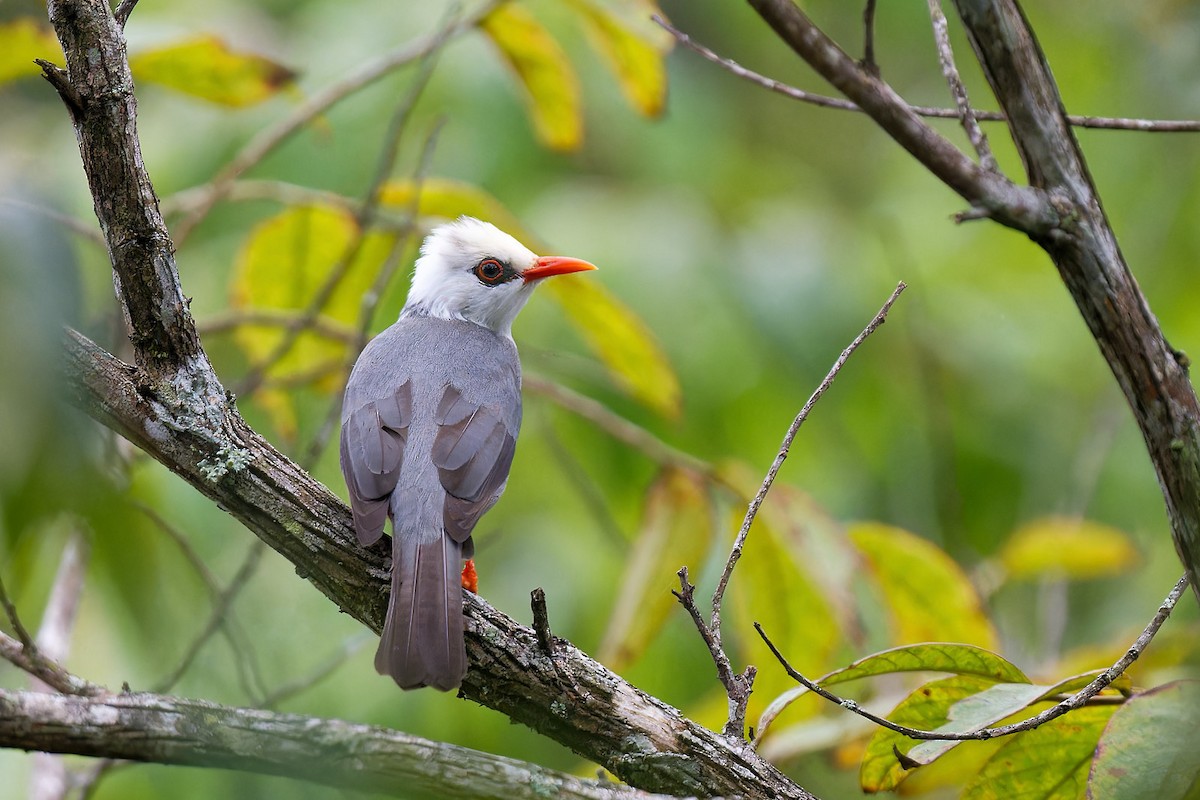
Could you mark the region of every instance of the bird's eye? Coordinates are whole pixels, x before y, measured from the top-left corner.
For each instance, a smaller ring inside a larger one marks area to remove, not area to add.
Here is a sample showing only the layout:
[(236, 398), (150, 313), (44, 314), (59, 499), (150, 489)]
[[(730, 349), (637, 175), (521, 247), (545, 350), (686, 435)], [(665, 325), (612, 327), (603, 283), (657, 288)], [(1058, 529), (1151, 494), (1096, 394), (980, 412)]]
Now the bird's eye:
[(502, 281), (505, 275), (505, 270), (503, 264), (495, 258), (487, 258), (479, 262), (475, 269), (475, 275), (482, 282), (486, 284), (496, 284)]

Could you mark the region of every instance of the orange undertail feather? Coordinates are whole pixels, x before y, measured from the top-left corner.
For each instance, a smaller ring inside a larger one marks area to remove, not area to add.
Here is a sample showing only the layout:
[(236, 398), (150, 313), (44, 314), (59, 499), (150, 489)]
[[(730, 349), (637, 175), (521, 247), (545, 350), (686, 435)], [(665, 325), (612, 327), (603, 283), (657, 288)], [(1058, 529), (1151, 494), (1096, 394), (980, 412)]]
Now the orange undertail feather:
[(467, 559), (462, 570), (461, 579), (462, 587), (470, 592), (478, 594), (478, 578), (473, 559)]

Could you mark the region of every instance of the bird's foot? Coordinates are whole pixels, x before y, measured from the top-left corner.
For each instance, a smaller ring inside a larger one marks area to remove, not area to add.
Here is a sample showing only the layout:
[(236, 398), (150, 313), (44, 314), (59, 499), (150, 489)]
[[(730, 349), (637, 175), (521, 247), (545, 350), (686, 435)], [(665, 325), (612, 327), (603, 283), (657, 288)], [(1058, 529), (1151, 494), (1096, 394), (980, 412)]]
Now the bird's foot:
[(473, 559), (467, 559), (462, 570), (461, 579), (462, 587), (473, 593), (478, 593), (478, 578)]

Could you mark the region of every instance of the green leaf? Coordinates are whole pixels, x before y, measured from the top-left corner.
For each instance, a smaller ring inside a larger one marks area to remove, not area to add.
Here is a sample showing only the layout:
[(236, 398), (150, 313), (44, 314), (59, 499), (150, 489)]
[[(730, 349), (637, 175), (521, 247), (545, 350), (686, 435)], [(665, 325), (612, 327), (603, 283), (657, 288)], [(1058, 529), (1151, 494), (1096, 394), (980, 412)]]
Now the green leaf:
[(36, 58), (61, 62), (63, 58), (62, 49), (53, 31), (44, 23), (32, 17), (19, 17), (0, 25), (0, 83), (40, 74), (41, 68), (33, 62)]
[[(1029, 679), (1018, 668), (999, 655), (972, 645), (941, 643), (925, 643), (894, 648), (873, 654), (822, 677), (817, 682), (824, 687), (877, 675), (918, 671), (945, 672), (987, 678), (1000, 682), (1029, 684)], [(758, 734), (760, 738), (765, 736), (776, 716), (808, 690), (802, 686), (797, 686), (774, 699), (759, 719)]]
[[(649, 117), (659, 116), (664, 109), (667, 93), (667, 76), (665, 56), (673, 39), (659, 28), (640, 30), (623, 18), (593, 0), (573, 0), (572, 5), (585, 23), (589, 38), (617, 79), (623, 93), (629, 102), (638, 112)], [(662, 13), (655, 8), (652, 13)]]
[(861, 552), (880, 590), (895, 631), (895, 638), (901, 642), (952, 641), (974, 644), (987, 649), (995, 649), (997, 637), (990, 622), (984, 613), (978, 596), (964, 572), (945, 552), (932, 543), (902, 529), (877, 523), (857, 523), (849, 529), (848, 536)]
[(565, 53), (548, 31), (525, 9), (513, 2), (505, 2), (498, 6), (480, 21), (479, 27), (496, 46), (523, 86), (536, 134), (541, 142), (552, 149), (566, 151), (577, 149), (582, 142), (583, 128), (582, 106), (578, 79)]
[(1178, 800), (1200, 796), (1200, 751), (1195, 736), (1200, 727), (1200, 681), (1179, 681), (1155, 688), (1134, 696), (1116, 711), (1099, 741), (1088, 781), (1089, 797), (1095, 800)]
[(1050, 575), (1076, 580), (1083, 580), (1124, 574), (1140, 562), (1139, 553), (1126, 535), (1113, 527), (1078, 518), (1064, 517), (1046, 517), (1032, 521), (1018, 529), (1007, 541), (1000, 554), (1000, 559), (1010, 577), (1018, 580)]
[(616, 606), (600, 649), (600, 660), (618, 670), (640, 657), (678, 603), (671, 591), (679, 588), (678, 570), (687, 565), (694, 579), (700, 571), (714, 536), (713, 517), (705, 481), (693, 473), (676, 469), (666, 469), (648, 491), (639, 533), (627, 560)]
[(137, 81), (154, 83), (225, 106), (246, 107), (269, 99), (294, 80), (295, 73), (283, 66), (262, 56), (231, 51), (221, 39), (210, 35), (202, 35), (163, 47), (139, 53), (130, 57), (130, 68)]
[[(1045, 695), (1048, 687), (1023, 683), (1001, 683), (989, 687), (954, 704), (949, 710), (947, 722), (937, 728), (937, 732), (973, 732), (995, 724), (1027, 708)], [(922, 741), (907, 752), (907, 758), (926, 766), (962, 742), (952, 740)]]
[(1002, 746), (964, 788), (961, 796), (963, 800), (1076, 800), (1083, 798), (1093, 753), (1105, 726), (1115, 709), (1110, 706), (1085, 706), (1035, 729), (1014, 736)]
[[(602, 361), (616, 385), (639, 402), (664, 416), (677, 417), (681, 406), (681, 391), (677, 377), (654, 335), (640, 318), (592, 276), (585, 279), (568, 276), (547, 281), (543, 290), (567, 310), (568, 318), (581, 334), (589, 348)], [(423, 181), (416, 208), (419, 216), (452, 219), (465, 214), (491, 222), (535, 250), (546, 254), (548, 248), (526, 229), (515, 216), (494, 197), (474, 184), (439, 178)], [(389, 207), (412, 208), (415, 185), (408, 181), (389, 183), (381, 195), (381, 201)]]
[[(950, 710), (953, 705), (994, 685), (989, 679), (966, 675), (944, 678), (924, 684), (903, 700), (886, 718), (902, 726), (925, 730), (933, 730), (948, 722)], [(889, 791), (896, 788), (910, 773), (895, 755), (897, 751), (906, 755), (918, 742), (891, 730), (880, 728), (872, 736), (865, 749), (860, 769), (860, 787), (867, 792)]]

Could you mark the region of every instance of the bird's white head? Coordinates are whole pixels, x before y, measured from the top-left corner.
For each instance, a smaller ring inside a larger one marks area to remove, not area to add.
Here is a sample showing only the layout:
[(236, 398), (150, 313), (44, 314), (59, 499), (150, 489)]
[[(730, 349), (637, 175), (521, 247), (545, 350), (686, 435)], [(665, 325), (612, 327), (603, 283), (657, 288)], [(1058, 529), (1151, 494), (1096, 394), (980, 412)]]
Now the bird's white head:
[(474, 322), (504, 336), (510, 336), (513, 322), (540, 280), (550, 276), (595, 269), (591, 263), (568, 257), (539, 257), (512, 237), (486, 222), (466, 216), (433, 229), (423, 242), (402, 316), (423, 315)]

